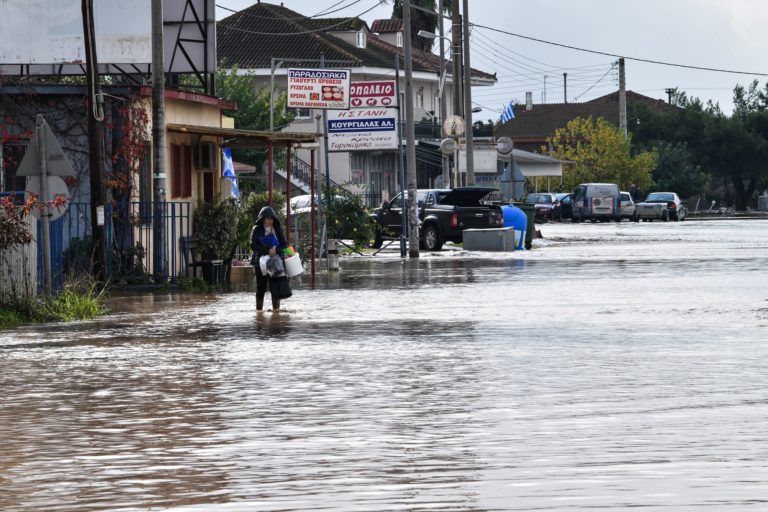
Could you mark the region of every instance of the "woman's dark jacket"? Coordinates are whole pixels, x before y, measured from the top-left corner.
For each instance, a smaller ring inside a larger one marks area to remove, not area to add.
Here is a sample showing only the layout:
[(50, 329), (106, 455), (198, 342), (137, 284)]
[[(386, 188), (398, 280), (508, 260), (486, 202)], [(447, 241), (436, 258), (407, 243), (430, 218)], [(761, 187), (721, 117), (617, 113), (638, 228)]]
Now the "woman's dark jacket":
[(266, 245), (261, 242), (260, 238), (265, 236), (264, 217), (270, 217), (274, 218), (273, 225), (274, 234), (278, 241), (277, 248), (277, 254), (282, 255), (284, 250), (288, 245), (279, 221), (273, 209), (268, 206), (264, 206), (261, 210), (255, 224), (252, 228), (250, 246), (253, 251), (252, 264), (257, 264), (258, 258), (268, 254), (271, 245)]

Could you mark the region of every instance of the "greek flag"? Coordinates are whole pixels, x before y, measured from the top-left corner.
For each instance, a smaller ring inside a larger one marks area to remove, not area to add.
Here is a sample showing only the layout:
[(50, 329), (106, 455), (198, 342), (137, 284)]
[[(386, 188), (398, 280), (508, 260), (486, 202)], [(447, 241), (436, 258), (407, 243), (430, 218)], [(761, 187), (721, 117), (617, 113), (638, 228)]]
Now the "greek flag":
[(231, 182), (232, 186), (231, 191), (231, 196), (234, 198), (239, 198), (239, 191), (237, 183), (237, 179), (234, 171), (234, 167), (232, 158), (231, 153), (229, 148), (223, 148), (223, 177), (228, 178)]
[(505, 123), (515, 118), (514, 111), (514, 100), (511, 100), (510, 102), (502, 112), (500, 118), (500, 123)]

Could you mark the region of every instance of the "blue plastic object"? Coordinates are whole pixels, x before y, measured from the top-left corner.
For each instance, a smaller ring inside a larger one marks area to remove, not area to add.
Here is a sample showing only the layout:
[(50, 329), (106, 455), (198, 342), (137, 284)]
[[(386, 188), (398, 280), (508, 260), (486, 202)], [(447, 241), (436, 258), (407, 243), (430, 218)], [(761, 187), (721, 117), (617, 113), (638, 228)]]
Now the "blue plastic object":
[(511, 227), (520, 232), (516, 241), (517, 242), (516, 249), (519, 250), (524, 250), (525, 235), (528, 221), (526, 213), (521, 209), (515, 206), (510, 205), (506, 205), (502, 207), (504, 219), (503, 224), (504, 227)]

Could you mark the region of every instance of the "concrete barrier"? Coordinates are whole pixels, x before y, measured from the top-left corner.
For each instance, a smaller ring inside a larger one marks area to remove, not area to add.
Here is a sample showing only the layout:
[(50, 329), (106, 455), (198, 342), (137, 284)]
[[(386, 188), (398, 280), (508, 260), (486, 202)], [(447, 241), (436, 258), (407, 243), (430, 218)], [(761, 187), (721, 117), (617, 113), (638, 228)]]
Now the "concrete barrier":
[(518, 239), (521, 233), (510, 227), (504, 228), (472, 229), (467, 229), (463, 231), (463, 245), (465, 250), (484, 251), (514, 251), (518, 243)]

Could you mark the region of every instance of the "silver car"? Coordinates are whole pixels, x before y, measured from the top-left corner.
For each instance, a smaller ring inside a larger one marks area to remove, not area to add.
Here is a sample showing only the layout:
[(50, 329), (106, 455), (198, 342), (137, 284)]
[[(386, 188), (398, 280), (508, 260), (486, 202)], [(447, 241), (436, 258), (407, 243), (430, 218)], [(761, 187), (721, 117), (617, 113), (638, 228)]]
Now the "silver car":
[(637, 222), (641, 220), (648, 221), (658, 220), (667, 221), (671, 220), (684, 221), (686, 216), (686, 209), (684, 204), (676, 193), (672, 192), (655, 192), (648, 195), (645, 201), (636, 204), (635, 207), (634, 221)]

